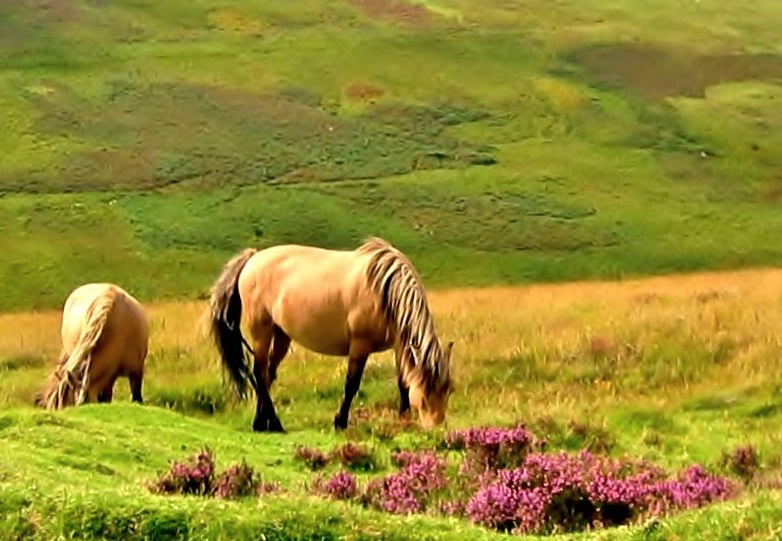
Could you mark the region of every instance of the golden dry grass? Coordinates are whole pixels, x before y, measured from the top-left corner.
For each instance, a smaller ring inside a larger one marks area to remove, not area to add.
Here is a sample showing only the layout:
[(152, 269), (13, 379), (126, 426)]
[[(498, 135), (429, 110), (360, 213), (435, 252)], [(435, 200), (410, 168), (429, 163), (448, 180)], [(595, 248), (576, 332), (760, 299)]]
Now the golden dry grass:
[[(692, 274), (621, 282), (585, 282), (556, 285), (431, 291), (430, 300), (442, 340), (455, 339), (454, 372), (457, 388), (451, 403), (450, 423), (456, 424), (494, 423), (543, 417), (604, 419), (620, 406), (673, 412), (699, 400), (734, 400), (736, 396), (769, 397), (782, 381), (782, 270), (768, 269), (737, 272)], [(252, 407), (225, 403), (227, 392), (219, 387), (220, 372), (215, 353), (202, 329), (203, 300), (151, 304), (152, 334), (145, 387), (146, 396), (195, 394), (224, 396), (222, 410), (240, 412), (236, 424), (245, 423)], [(53, 362), (59, 350), (59, 315), (56, 311), (2, 315), (0, 323), (6, 331), (0, 338), (0, 366), (6, 367), (0, 380), (0, 404), (27, 404), (46, 374), (45, 362)], [(283, 364), (272, 394), (284, 419), (298, 427), (328, 423), (341, 398), (345, 360), (317, 355), (295, 345)], [(396, 402), (392, 356), (388, 352), (372, 357), (353, 413), (364, 418), (368, 410), (387, 418)], [(126, 400), (127, 391), (122, 381), (117, 390), (117, 400)]]

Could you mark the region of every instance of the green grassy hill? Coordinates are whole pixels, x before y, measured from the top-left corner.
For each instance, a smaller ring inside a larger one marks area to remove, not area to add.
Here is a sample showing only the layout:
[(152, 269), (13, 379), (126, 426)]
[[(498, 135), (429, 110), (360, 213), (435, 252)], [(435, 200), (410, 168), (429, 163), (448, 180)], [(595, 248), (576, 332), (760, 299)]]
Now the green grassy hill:
[(513, 283), (781, 263), (782, 220), (782, 107), (782, 50), (776, 30), (782, 25), (782, 7), (774, 0), (757, 0), (751, 9), (717, 2), (575, 0), (519, 2), (448, 0), (408, 3), (392, 0), (264, 2), (35, 0), (0, 3), (0, 253), (0, 310), (56, 306), (76, 284), (91, 280), (118, 281), (143, 298), (189, 296), (204, 292), (226, 258), (243, 246), (295, 242), (352, 248), (368, 234), (384, 235), (410, 254), (430, 285)]

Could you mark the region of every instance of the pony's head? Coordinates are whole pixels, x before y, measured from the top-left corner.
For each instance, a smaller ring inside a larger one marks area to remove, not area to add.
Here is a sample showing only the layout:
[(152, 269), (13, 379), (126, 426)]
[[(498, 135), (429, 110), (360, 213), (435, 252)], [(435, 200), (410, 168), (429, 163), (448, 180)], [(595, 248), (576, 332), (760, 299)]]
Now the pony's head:
[(80, 388), (79, 380), (72, 374), (59, 368), (51, 377), (46, 387), (35, 395), (33, 401), (34, 406), (52, 410), (61, 409), (75, 404)]
[[(420, 422), (423, 428), (429, 430), (444, 423), (449, 400), (452, 389), (452, 384), (449, 372), (450, 360), (453, 342), (449, 342), (446, 348), (441, 351), (442, 358), (435, 360), (435, 366), (444, 371), (442, 377), (432, 378), (413, 378), (409, 385), (409, 397), (411, 406), (418, 410)], [(416, 355), (414, 348), (412, 355)]]

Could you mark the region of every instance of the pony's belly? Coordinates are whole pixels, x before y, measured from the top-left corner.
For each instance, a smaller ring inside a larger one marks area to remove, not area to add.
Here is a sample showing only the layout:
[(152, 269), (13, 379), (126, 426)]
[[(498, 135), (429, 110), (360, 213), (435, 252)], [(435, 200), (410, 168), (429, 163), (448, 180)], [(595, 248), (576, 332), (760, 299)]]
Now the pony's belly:
[(288, 310), (276, 316), (275, 321), (293, 341), (314, 352), (327, 355), (343, 356), (348, 354), (350, 342), (346, 328), (345, 319), (337, 314), (314, 310), (305, 313)]
[(303, 328), (290, 329), (282, 328), (293, 341), (313, 352), (325, 355), (340, 356), (346, 356), (349, 352), (349, 341), (344, 332), (338, 333), (324, 332), (324, 328), (316, 329), (301, 329)]

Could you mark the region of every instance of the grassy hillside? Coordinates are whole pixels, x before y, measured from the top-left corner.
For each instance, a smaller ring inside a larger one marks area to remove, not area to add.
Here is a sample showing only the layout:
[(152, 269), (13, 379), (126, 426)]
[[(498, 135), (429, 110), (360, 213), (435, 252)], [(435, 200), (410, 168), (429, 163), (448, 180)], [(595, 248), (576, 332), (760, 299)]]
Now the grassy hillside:
[[(297, 346), (283, 364), (272, 394), (288, 435), (251, 433), (252, 405), (234, 403), (227, 387), (221, 387), (213, 349), (195, 332), (204, 302), (176, 302), (152, 306), (153, 332), (143, 406), (131, 405), (125, 381), (118, 382), (115, 402), (52, 413), (34, 411), (28, 406), (57, 353), (58, 314), (54, 311), (1, 315), (0, 327), (15, 330), (0, 337), (0, 537), (26, 531), (47, 539), (78, 534), (83, 538), (116, 537), (118, 531), (137, 538), (254, 539), (262, 532), (270, 539), (408, 538), (414, 531), (429, 539), (500, 538), (463, 520), (418, 516), (404, 519), (308, 495), (305, 487), (313, 475), (292, 456), (297, 444), (328, 450), (349, 440), (376, 446), (381, 474), (390, 472), (389, 453), (397, 448), (435, 446), (441, 433), (426, 433), (397, 421), (393, 362), (389, 353), (371, 357), (347, 432), (336, 435), (330, 425), (342, 394), (345, 360), (314, 355)], [(522, 421), (549, 440), (552, 449), (576, 450), (584, 447), (615, 456), (630, 455), (676, 470), (695, 462), (724, 473), (723, 454), (748, 444), (758, 451), (760, 479), (781, 482), (782, 406), (779, 363), (782, 272), (775, 270), (671, 277), (613, 283), (575, 283), (553, 286), (440, 291), (430, 300), (443, 339), (455, 339), (454, 372), (457, 384), (449, 412), (449, 428)], [(774, 485), (749, 484), (736, 499), (647, 524), (559, 537), (563, 539), (778, 539), (780, 492)], [(286, 492), (235, 503), (191, 497), (152, 496), (142, 484), (204, 445), (212, 447), (222, 468), (245, 457), (269, 481), (280, 482)]]
[(409, 3), (392, 0), (237, 2), (38, 0), (0, 3), (0, 249), (0, 310), (55, 307), (77, 283), (113, 279), (146, 299), (197, 295), (206, 289), (224, 260), (240, 247), (294, 241), (349, 248), (371, 233), (385, 236), (412, 255), (428, 285), (480, 285), (776, 264), (782, 261), (780, 208), (782, 55), (776, 29), (782, 25), (782, 9), (775, 0), (758, 0), (752, 10), (717, 2), (567, 0), (554, 3), (445, 0)]

